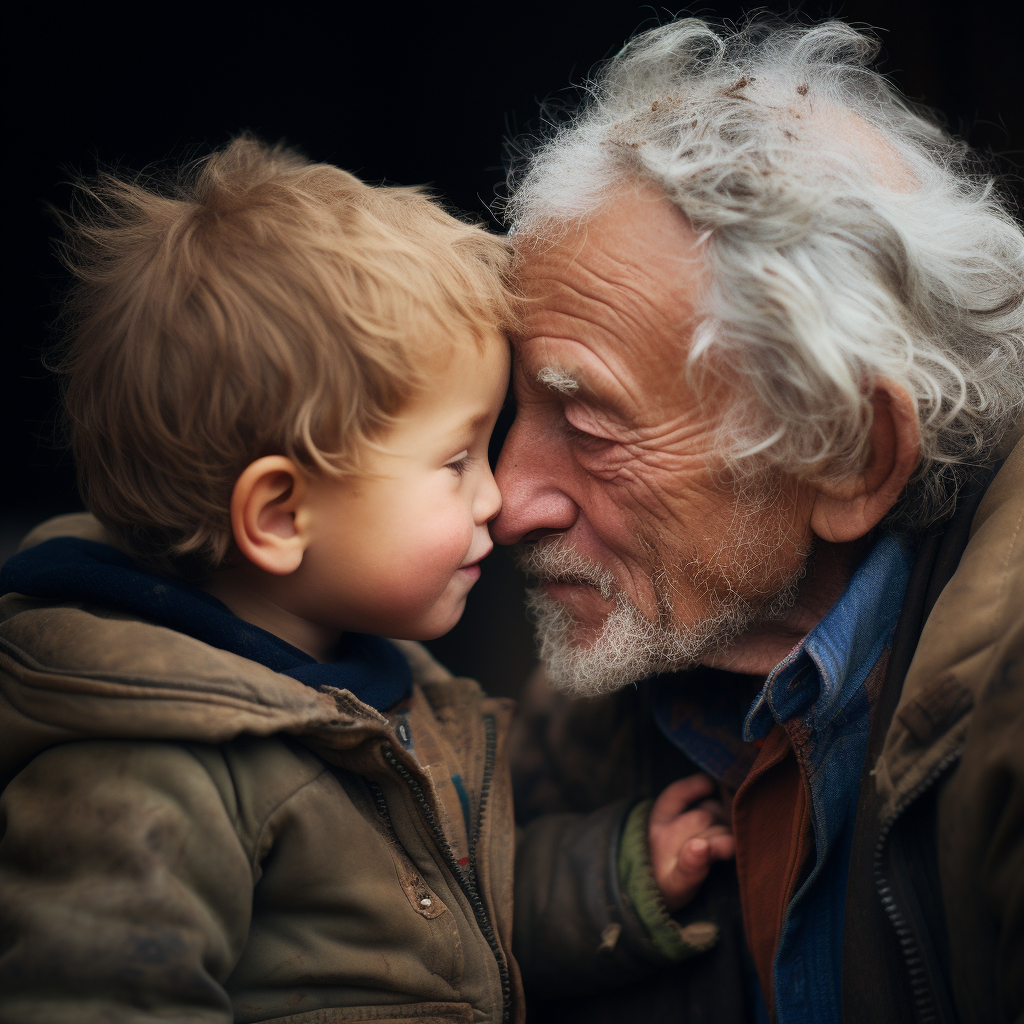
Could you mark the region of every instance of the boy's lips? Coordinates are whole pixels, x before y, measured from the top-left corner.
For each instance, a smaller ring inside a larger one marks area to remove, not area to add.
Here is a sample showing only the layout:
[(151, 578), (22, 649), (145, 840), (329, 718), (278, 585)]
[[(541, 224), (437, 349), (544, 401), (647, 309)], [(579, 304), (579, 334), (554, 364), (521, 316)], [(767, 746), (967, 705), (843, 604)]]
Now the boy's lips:
[(458, 571), (463, 573), (475, 580), (479, 578), (481, 572), (479, 563), (490, 554), (493, 549), (493, 545), (472, 562), (459, 567)]

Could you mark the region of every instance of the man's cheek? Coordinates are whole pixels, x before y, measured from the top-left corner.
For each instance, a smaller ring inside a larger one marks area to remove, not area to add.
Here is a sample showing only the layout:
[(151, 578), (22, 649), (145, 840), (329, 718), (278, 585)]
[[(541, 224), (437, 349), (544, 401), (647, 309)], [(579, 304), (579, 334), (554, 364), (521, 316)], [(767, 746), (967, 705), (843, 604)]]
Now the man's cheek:
[(609, 499), (618, 507), (630, 530), (644, 532), (659, 531), (668, 524), (673, 524), (676, 533), (685, 536), (694, 528), (694, 524), (707, 520), (714, 504), (706, 499), (703, 489), (693, 487), (688, 480), (658, 467), (652, 467), (634, 462), (624, 467), (613, 484), (605, 490)]

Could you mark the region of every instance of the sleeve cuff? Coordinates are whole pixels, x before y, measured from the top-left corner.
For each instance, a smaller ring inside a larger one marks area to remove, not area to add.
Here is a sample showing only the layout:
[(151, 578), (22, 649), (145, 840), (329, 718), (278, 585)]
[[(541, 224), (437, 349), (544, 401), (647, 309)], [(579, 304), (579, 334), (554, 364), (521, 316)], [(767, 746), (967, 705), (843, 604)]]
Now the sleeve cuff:
[(678, 961), (711, 948), (718, 939), (718, 926), (709, 921), (696, 921), (682, 925), (670, 915), (653, 876), (647, 837), (649, 816), (654, 801), (646, 800), (635, 806), (626, 818), (620, 840), (618, 854), (618, 872), (620, 891), (631, 904), (657, 950), (670, 961)]

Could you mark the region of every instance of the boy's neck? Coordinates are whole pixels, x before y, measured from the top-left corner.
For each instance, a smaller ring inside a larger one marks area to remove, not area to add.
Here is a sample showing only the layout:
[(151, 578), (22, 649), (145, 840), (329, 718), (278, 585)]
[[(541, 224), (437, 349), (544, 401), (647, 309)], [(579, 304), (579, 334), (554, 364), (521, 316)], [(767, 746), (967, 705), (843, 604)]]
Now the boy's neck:
[(338, 630), (323, 626), (296, 615), (275, 602), (256, 577), (262, 574), (251, 565), (245, 565), (222, 570), (200, 585), (203, 589), (221, 601), (238, 617), (271, 633), (314, 658), (319, 663), (331, 661), (341, 635)]

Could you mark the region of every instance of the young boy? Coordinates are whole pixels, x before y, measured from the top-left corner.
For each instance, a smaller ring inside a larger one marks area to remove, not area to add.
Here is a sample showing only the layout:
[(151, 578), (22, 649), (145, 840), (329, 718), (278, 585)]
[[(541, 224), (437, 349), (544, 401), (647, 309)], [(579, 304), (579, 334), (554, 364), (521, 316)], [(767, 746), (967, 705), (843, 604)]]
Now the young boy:
[(450, 217), (415, 189), (369, 188), (342, 171), (242, 138), (202, 161), (175, 188), (101, 178), (66, 223), (66, 256), (78, 282), (68, 304), (70, 339), (62, 363), (67, 421), (89, 515), (62, 517), (34, 531), (0, 577), (0, 782), (7, 829), (0, 846), (4, 931), (11, 937), (0, 966), (3, 1020), (62, 1021), (503, 1021), (523, 1018), (522, 988), (510, 950), (513, 831), (504, 745), (510, 707), (445, 672), (415, 645), (385, 641), (430, 639), (454, 626), (491, 544), (486, 526), (501, 506), (486, 448), (508, 382), (509, 254), (504, 242)]

